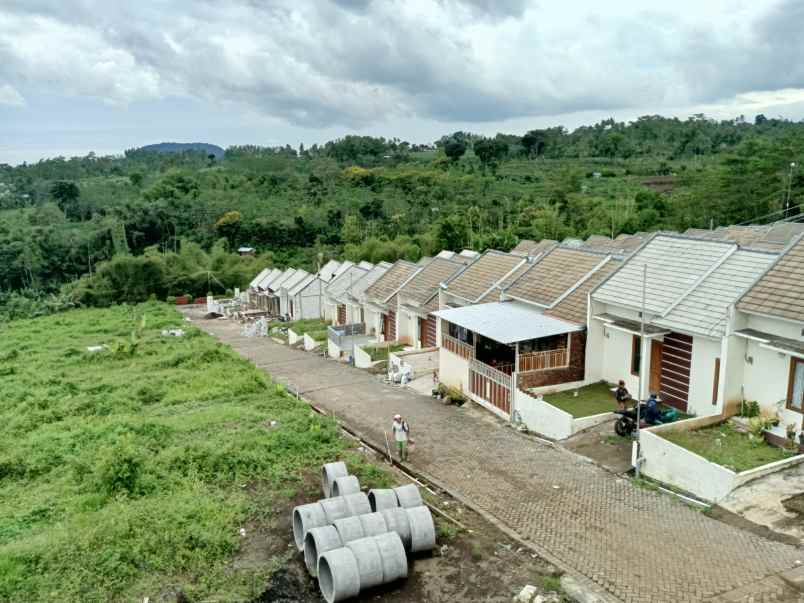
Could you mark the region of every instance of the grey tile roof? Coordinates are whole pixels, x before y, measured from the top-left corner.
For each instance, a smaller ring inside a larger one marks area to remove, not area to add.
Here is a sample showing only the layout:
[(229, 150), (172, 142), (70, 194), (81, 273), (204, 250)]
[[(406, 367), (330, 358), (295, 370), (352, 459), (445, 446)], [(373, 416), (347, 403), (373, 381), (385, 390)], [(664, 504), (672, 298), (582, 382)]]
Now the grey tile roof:
[(365, 299), (365, 291), (385, 273), (393, 264), (384, 261), (378, 263), (361, 278), (350, 288), (346, 292), (347, 296), (358, 302), (363, 302)]
[(437, 256), (412, 276), (401, 286), (399, 294), (401, 302), (417, 306), (423, 305), (437, 293), (440, 284), (459, 271), (464, 265), (463, 263)]
[(551, 306), (563, 295), (576, 285), (593, 270), (606, 260), (608, 256), (580, 249), (556, 247), (537, 261), (505, 290), (505, 295), (524, 301), (538, 304), (545, 307)]
[(800, 322), (804, 322), (804, 235), (794, 243), (790, 247), (777, 261), (748, 291), (737, 304), (737, 308), (744, 311), (753, 312)]
[(451, 278), (446, 281), (446, 291), (470, 302), (480, 299), (492, 287), (507, 275), (520, 264), (524, 262), (526, 258), (494, 250), (488, 250)]
[(368, 301), (383, 303), (394, 294), (401, 285), (405, 281), (422, 267), (406, 260), (398, 260), (381, 276), (370, 286), (365, 291), (365, 296)]
[(336, 277), (326, 286), (325, 295), (329, 298), (343, 302), (342, 296), (347, 293), (350, 289), (366, 275), (370, 271), (355, 265), (351, 265), (346, 270)]
[(621, 260), (611, 258), (590, 275), (578, 286), (556, 304), (544, 312), (546, 314), (572, 322), (583, 324), (587, 323), (588, 293), (621, 265)]
[(728, 309), (764, 272), (777, 256), (771, 252), (754, 251), (743, 249), (737, 249), (722, 263), (717, 267), (663, 317), (654, 319), (651, 323), (681, 331), (716, 337), (725, 336)]
[(597, 301), (628, 307), (637, 310), (641, 308), (642, 295), (643, 267), (647, 265), (648, 269), (646, 288), (646, 310), (649, 314), (660, 315), (668, 310), (735, 248), (736, 244), (729, 242), (694, 239), (678, 235), (656, 234), (649, 242), (627, 259), (619, 269), (593, 292), (592, 296)]

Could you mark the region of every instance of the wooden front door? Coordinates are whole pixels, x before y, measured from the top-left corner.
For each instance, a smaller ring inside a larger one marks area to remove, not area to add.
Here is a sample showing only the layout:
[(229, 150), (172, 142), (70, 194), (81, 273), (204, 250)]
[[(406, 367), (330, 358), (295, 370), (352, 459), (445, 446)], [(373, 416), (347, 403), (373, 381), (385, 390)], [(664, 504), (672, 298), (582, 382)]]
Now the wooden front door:
[(658, 341), (652, 341), (650, 364), (650, 368), (649, 389), (651, 393), (658, 393), (660, 389), (661, 385), (662, 354), (663, 350), (663, 343)]
[(684, 412), (687, 408), (689, 389), (693, 340), (690, 336), (673, 332), (665, 335), (662, 351), (662, 362), (660, 396), (664, 402)]
[(347, 312), (346, 311), (346, 307), (343, 303), (337, 306), (337, 325), (345, 325), (347, 320), (346, 316)]

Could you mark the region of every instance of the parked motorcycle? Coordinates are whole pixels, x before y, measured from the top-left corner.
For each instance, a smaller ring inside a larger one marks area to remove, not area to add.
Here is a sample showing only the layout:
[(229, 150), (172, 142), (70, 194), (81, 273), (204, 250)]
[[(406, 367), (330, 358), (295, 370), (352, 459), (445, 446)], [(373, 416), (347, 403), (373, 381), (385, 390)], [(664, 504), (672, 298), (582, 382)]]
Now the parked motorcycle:
[[(636, 403), (631, 409), (619, 410), (613, 412), (621, 416), (616, 421), (614, 427), (616, 434), (622, 437), (626, 437), (629, 436), (635, 432), (637, 428), (637, 414)], [(640, 405), (640, 419), (644, 420), (647, 409), (646, 405), (644, 403)]]

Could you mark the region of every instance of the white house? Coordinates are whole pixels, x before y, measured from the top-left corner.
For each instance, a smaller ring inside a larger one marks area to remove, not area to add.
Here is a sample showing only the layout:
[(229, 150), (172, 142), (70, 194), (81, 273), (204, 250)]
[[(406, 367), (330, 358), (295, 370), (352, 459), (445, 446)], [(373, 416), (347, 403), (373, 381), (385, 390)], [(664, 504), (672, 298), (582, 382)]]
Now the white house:
[(309, 275), (289, 290), (289, 314), (292, 320), (313, 319), (323, 317), (323, 291), (325, 283), (322, 279), (314, 275)]
[(735, 333), (740, 343), (734, 353), (735, 363), (739, 366), (741, 395), (746, 400), (759, 402), (760, 406), (770, 412), (781, 410), (780, 435), (784, 437), (785, 426), (793, 423), (798, 431), (802, 431), (802, 414), (804, 410), (804, 237), (799, 236), (776, 261), (742, 297), (736, 304)]
[(290, 296), (288, 292), (310, 275), (306, 270), (299, 269), (281, 283), (276, 291), (279, 302), (279, 314), (282, 316), (290, 316)]
[(333, 259), (325, 263), (316, 274), (316, 276), (326, 283), (330, 282), (340, 273), (339, 270), (342, 263)]
[(343, 297), (346, 315), (345, 318), (347, 324), (366, 324), (366, 290), (380, 278), (393, 265), (387, 262), (383, 261), (373, 266), (366, 262), (362, 262), (357, 266), (367, 268), (367, 273), (359, 279), (355, 281), (345, 290)]
[[(769, 266), (776, 256), (773, 252), (746, 249), (731, 241), (699, 239), (680, 235), (659, 233), (653, 236), (615, 272), (591, 293), (587, 356), (587, 372), (594, 380), (601, 379), (613, 382), (623, 379), (632, 395), (645, 399), (652, 392), (658, 393), (663, 401), (683, 411), (699, 415), (721, 414), (729, 404), (736, 404), (740, 396), (738, 376), (741, 368), (735, 339), (732, 335), (733, 304)], [(641, 337), (641, 324), (643, 277), (645, 265), (645, 338)]]
[(364, 264), (358, 265), (349, 262), (349, 266), (342, 272), (327, 284), (324, 291), (324, 315), (326, 319), (331, 321), (335, 325), (342, 325), (347, 324), (346, 304), (347, 300), (346, 296), (349, 289), (366, 275), (373, 266), (368, 267)]
[[(435, 314), (440, 318), (441, 346), (439, 353), (440, 382), (462, 390), (474, 400), (499, 415), (508, 418), (516, 408), (520, 392), (542, 391), (546, 388), (576, 387), (586, 381), (585, 370), (587, 303), (588, 292), (616, 269), (621, 262), (608, 254), (570, 248), (552, 246), (533, 263), (517, 264), (498, 285), (500, 289), (488, 288), (480, 303), (442, 309)], [(550, 431), (539, 425), (539, 431)]]
[(256, 298), (256, 304), (259, 309), (269, 312), (274, 315), (279, 315), (279, 301), (273, 288), (295, 272), (295, 269), (290, 268), (283, 271), (278, 269), (273, 270), (258, 284)]
[(420, 265), (404, 260), (398, 260), (379, 277), (374, 283), (367, 287), (364, 293), (365, 302), (363, 307), (367, 332), (376, 336), (378, 341), (397, 341), (397, 322), (396, 318), (397, 306), (396, 295), (401, 285), (413, 274), (422, 269)]
[(438, 309), (438, 297), (440, 285), (464, 267), (469, 258), (451, 252), (446, 257), (440, 253), (426, 265), (411, 276), (400, 286), (397, 298), (397, 341), (411, 345), (417, 348), (437, 347), (437, 320), (432, 313)]

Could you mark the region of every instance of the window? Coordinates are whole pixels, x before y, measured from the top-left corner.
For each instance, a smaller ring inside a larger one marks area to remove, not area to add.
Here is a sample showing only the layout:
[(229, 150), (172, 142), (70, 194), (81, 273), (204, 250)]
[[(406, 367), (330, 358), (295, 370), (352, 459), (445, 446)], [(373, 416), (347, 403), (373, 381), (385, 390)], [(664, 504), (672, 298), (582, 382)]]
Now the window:
[(632, 339), (631, 373), (635, 376), (639, 376), (641, 364), (641, 337), (633, 334)]
[(804, 360), (797, 358), (791, 358), (791, 363), (787, 402), (787, 408), (800, 412), (804, 409)]
[(457, 325), (453, 323), (448, 323), (449, 327), (448, 332), (450, 336), (460, 341), (469, 345), (473, 345), (473, 333), (467, 329), (463, 327)]

